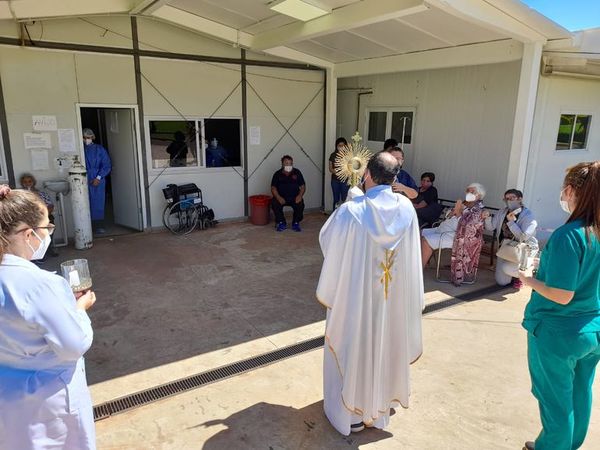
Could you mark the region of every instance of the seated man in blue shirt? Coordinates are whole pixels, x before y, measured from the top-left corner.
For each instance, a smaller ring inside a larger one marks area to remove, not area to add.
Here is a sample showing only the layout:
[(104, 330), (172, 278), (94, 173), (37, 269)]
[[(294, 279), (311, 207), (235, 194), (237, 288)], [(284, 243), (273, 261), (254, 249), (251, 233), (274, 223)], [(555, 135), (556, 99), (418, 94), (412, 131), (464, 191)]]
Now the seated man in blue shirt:
[[(418, 196), (418, 188), (414, 180), (409, 173), (402, 169), (400, 169), (395, 183), (392, 184), (392, 189), (394, 192), (403, 194), (412, 200)], [(404, 161), (404, 151), (399, 147), (394, 147), (389, 149), (385, 150), (393, 155), (396, 159), (402, 168)]]
[(303, 218), (304, 206), (303, 197), (306, 189), (304, 179), (302, 173), (297, 169), (293, 167), (293, 157), (286, 155), (281, 158), (282, 168), (273, 174), (271, 185), (271, 190), (273, 197), (271, 204), (277, 224), (276, 230), (280, 232), (287, 228), (286, 220), (283, 211), (283, 206), (289, 206), (293, 208), (293, 214), (292, 229), (297, 232), (301, 231), (299, 223)]

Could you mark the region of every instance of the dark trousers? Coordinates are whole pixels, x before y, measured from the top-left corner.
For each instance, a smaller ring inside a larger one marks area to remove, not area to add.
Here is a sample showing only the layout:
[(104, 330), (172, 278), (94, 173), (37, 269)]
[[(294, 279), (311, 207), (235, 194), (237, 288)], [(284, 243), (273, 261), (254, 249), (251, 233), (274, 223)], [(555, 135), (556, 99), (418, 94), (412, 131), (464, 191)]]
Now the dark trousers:
[(331, 180), (331, 184), (333, 196), (333, 208), (335, 211), (336, 205), (343, 203), (346, 199), (348, 193), (349, 187), (346, 183), (341, 181)]
[(275, 216), (275, 221), (278, 223), (286, 223), (285, 217), (283, 211), (284, 206), (290, 206), (293, 210), (293, 223), (299, 223), (303, 218), (303, 214), (305, 206), (303, 199), (300, 203), (295, 203), (295, 199), (285, 201), (287, 202), (283, 205), (278, 202), (277, 199), (273, 198), (271, 204), (271, 206)]

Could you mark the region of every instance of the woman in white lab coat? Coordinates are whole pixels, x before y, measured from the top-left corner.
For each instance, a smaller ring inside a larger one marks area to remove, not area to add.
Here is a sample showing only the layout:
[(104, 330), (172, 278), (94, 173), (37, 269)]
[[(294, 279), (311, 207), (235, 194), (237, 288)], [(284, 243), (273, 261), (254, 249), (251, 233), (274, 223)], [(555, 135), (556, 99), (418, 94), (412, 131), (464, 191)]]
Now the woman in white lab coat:
[(50, 223), (45, 205), (36, 194), (0, 186), (0, 449), (21, 450), (36, 449), (95, 449), (95, 434), (91, 398), (87, 387), (83, 355), (91, 347), (93, 332), (86, 311), (95, 301), (95, 295), (90, 290), (76, 300), (66, 280), (55, 274), (41, 269), (29, 261), (42, 258), (49, 245), (54, 226)]

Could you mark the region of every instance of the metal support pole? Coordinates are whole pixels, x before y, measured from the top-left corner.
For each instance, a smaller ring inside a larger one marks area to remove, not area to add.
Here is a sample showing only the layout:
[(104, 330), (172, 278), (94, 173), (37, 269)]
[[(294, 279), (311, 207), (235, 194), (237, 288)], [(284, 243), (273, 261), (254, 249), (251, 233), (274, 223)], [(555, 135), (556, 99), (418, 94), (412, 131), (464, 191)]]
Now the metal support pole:
[(11, 151), (9, 135), (8, 130), (8, 125), (3, 92), (2, 84), (0, 79), (0, 124), (2, 136), (2, 141), (4, 148), (6, 167), (8, 177), (9, 185), (16, 187), (16, 182), (14, 174)]
[(323, 99), (323, 138), (322, 136), (323, 144), (322, 173), (321, 176), (322, 183), (321, 196), (321, 211), (325, 213), (325, 187), (326, 183), (325, 178), (325, 167), (328, 167), (327, 156), (327, 100), (327, 93), (328, 95), (327, 84), (328, 79), (327, 75), (327, 71), (323, 71), (324, 94)]
[(242, 62), (241, 66), (242, 94), (242, 112), (243, 134), (243, 171), (244, 193), (244, 215), (249, 216), (248, 205), (248, 167), (249, 163), (248, 158), (248, 124), (247, 101), (247, 89), (246, 66), (245, 62), (246, 58), (246, 50), (241, 48), (241, 58)]
[(148, 178), (147, 155), (147, 148), (145, 136), (144, 106), (143, 99), (142, 79), (137, 22), (137, 17), (131, 16), (131, 26), (133, 45), (133, 52), (136, 90), (138, 109), (138, 120), (139, 124), (142, 160), (143, 176), (142, 182), (144, 187), (144, 192), (146, 207), (146, 226), (151, 228), (151, 214)]

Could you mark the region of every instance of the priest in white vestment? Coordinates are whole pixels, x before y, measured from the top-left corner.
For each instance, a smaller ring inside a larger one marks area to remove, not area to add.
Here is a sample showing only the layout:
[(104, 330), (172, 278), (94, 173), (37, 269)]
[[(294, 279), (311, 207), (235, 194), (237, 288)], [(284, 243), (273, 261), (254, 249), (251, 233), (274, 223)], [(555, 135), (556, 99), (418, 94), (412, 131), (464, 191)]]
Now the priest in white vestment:
[(392, 192), (391, 186), (399, 169), (397, 162), (390, 153), (377, 153), (368, 163), (364, 178), (365, 194), (354, 198), (338, 208), (327, 221), (320, 232), (320, 246), (325, 257), (317, 289), (317, 298), (327, 309), (324, 355), (324, 411), (332, 424), (343, 436), (372, 426), (383, 429), (389, 424), (390, 409), (399, 406), (408, 407), (410, 390), (409, 367), (422, 353), (421, 317), (424, 304), (424, 293), (421, 263), (419, 227), (415, 209), (406, 197)]

